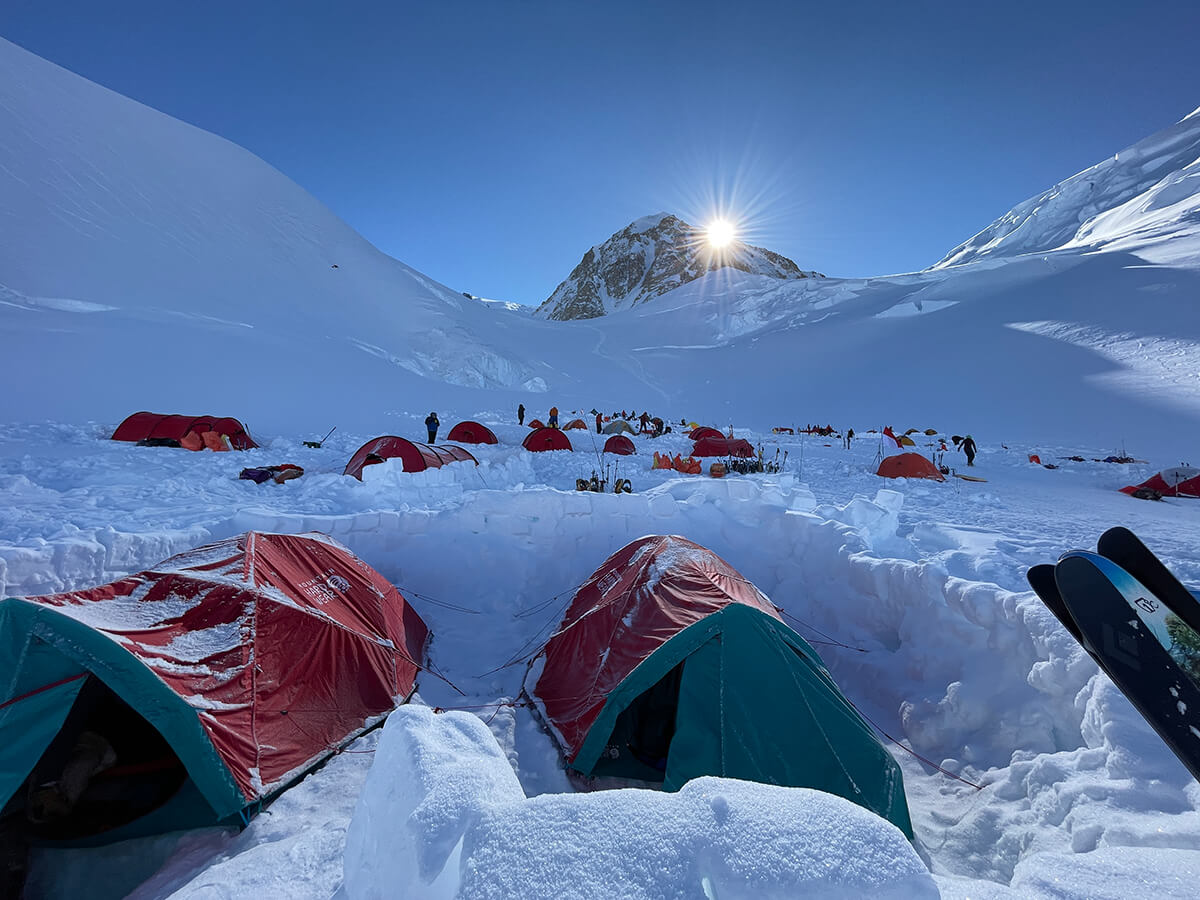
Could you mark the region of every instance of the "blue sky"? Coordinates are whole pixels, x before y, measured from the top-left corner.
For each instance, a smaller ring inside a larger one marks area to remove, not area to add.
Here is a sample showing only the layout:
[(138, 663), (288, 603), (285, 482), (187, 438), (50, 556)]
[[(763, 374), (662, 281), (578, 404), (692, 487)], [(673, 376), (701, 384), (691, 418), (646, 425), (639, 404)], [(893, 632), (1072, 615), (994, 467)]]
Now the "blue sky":
[(247, 147), (306, 188), (381, 249), (458, 290), (535, 305), (547, 297), (589, 248), (644, 214), (665, 210), (699, 224), (722, 208), (744, 225), (744, 237), (830, 275), (867, 276), (922, 269), (1016, 204), (1200, 107), (1200, 4), (1193, 2), (900, 3), (532, 2), (214, 2), (7, 0), (0, 5), (0, 35), (83, 76)]

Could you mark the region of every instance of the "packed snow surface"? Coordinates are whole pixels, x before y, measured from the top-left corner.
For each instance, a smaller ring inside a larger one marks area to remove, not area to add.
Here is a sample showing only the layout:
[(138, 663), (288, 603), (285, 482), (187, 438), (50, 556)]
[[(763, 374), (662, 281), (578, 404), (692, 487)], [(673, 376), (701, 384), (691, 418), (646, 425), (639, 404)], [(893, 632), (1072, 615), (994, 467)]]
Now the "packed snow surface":
[[(1145, 464), (1104, 464), (1105, 447), (1001, 444), (981, 436), (975, 468), (951, 451), (943, 461), (988, 481), (886, 481), (874, 474), (882, 442), (864, 423), (849, 451), (838, 440), (734, 429), (785, 462), (781, 473), (711, 479), (649, 469), (651, 452), (688, 452), (683, 434), (636, 438), (637, 456), (597, 459), (589, 432), (569, 431), (576, 451), (528, 453), (511, 413), (470, 410), (468, 416), (493, 428), (501, 443), (470, 447), (481, 461), (404, 474), (394, 461), (370, 468), (364, 483), (339, 474), (353, 451), (371, 435), (336, 432), (319, 450), (302, 448), (300, 435), (258, 435), (264, 447), (238, 454), (145, 448), (106, 440), (116, 423), (9, 427), (0, 438), (0, 485), (12, 500), (0, 512), (0, 578), (8, 596), (85, 587), (145, 568), (176, 552), (249, 529), (329, 533), (397, 584), (433, 629), (432, 658), (449, 683), (424, 673), (415, 704), (449, 711), (413, 710), (369, 735), (280, 797), (243, 832), (202, 831), (90, 850), (42, 850), (36, 855), (32, 883), (63, 897), (82, 884), (140, 898), (231, 896), (385, 896), (396, 879), (453, 896), (527, 896), (576, 876), (565, 896), (702, 897), (705, 883), (723, 896), (784, 896), (805, 884), (817, 896), (887, 895), (962, 897), (1120, 897), (1135, 881), (1161, 897), (1185, 897), (1200, 866), (1200, 788), (1128, 703), (1025, 586), (1024, 571), (1073, 547), (1091, 547), (1104, 528), (1122, 522), (1141, 534), (1187, 584), (1200, 584), (1200, 501), (1142, 502), (1115, 491), (1177, 461), (1139, 444)], [(910, 849), (884, 821), (811, 792), (706, 781), (674, 797), (639, 791), (575, 797), (550, 738), (518, 701), (526, 662), (558, 623), (574, 592), (611, 553), (644, 534), (680, 534), (717, 552), (784, 610), (786, 620), (815, 645), (842, 691), (883, 732), (903, 771), (917, 839)], [(853, 858), (879, 863), (839, 870), (841, 880), (813, 881), (838, 848), (819, 845), (822, 829), (854, 844)], [(577, 493), (573, 483), (606, 464), (634, 483), (632, 495)], [(291, 461), (305, 466), (304, 477), (281, 485), (238, 480), (240, 468)], [(758, 845), (790, 849), (752, 855), (753, 872), (737, 867), (747, 851), (733, 833), (755, 833)], [(578, 853), (585, 835), (604, 848), (603, 865)], [(716, 820), (716, 806), (740, 825), (731, 831)], [(1032, 452), (1060, 467), (1051, 470), (1027, 461)]]

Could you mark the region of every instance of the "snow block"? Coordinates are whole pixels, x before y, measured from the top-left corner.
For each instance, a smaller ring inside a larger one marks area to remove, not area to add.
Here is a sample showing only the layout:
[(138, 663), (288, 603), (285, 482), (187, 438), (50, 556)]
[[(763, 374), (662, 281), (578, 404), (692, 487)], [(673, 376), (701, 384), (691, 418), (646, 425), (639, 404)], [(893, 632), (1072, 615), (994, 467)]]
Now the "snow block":
[(347, 833), (344, 863), (344, 890), (347, 898), (424, 897), (428, 899), (455, 897), (458, 877), (456, 869), (446, 870), (446, 878), (438, 880), (468, 827), (489, 803), (521, 801), (525, 796), (514, 772), (491, 732), (479, 718), (463, 711), (436, 714), (429, 707), (410, 705), (399, 708), (389, 717)]

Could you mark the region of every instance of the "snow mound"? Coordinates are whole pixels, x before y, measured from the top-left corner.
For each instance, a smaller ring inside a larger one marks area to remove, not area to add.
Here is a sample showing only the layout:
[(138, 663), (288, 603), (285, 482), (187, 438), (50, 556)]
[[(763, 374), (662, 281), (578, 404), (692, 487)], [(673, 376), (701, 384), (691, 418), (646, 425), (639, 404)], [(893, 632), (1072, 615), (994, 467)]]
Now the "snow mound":
[(475, 898), (720, 898), (856, 897), (935, 898), (939, 891), (915, 851), (894, 826), (843, 799), (815, 791), (709, 777), (693, 780), (676, 794), (632, 789), (526, 799), (497, 741), (479, 719), (469, 714), (406, 706), (390, 717), (349, 830), (345, 863), (345, 894), (349, 899), (400, 896)]

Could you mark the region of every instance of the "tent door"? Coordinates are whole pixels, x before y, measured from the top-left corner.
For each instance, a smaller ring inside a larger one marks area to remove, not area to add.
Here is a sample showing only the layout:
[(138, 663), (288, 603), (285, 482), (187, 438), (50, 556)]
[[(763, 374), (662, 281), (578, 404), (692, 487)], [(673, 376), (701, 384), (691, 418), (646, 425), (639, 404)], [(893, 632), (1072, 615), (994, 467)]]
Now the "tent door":
[(96, 677), (87, 677), (65, 718), (5, 810), (21, 816), (32, 839), (57, 841), (83, 838), (118, 828), (157, 809), (173, 797), (187, 780), (187, 770), (159, 732)]
[(680, 663), (650, 688), (641, 694), (619, 714), (605, 749), (593, 770), (593, 775), (629, 778), (661, 785), (663, 780), (672, 741), (675, 735), (677, 706), (684, 663)]

